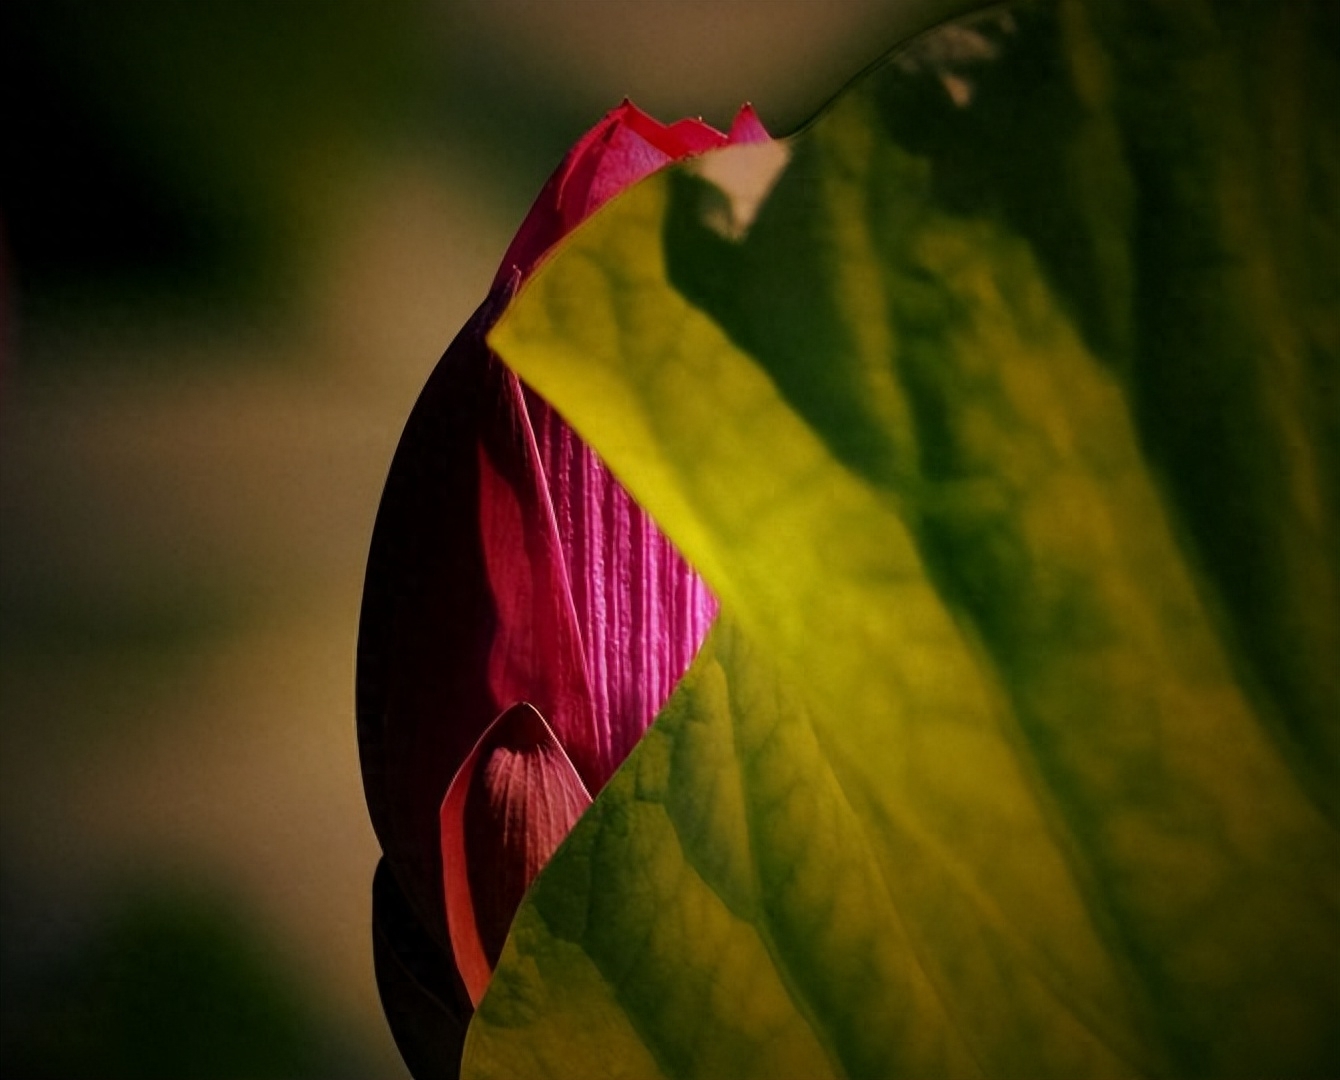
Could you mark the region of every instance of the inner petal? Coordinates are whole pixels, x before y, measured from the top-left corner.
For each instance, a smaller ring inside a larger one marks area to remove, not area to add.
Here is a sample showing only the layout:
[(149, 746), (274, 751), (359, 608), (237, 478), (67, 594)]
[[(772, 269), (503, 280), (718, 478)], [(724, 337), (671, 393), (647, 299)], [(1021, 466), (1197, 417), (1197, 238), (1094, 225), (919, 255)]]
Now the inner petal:
[(534, 709), (522, 702), (505, 712), (491, 733), (490, 744), (478, 764), (464, 805), (464, 833), (468, 873), (477, 931), (490, 968), (496, 964), (517, 908), (532, 881), (592, 801), (556, 738)]

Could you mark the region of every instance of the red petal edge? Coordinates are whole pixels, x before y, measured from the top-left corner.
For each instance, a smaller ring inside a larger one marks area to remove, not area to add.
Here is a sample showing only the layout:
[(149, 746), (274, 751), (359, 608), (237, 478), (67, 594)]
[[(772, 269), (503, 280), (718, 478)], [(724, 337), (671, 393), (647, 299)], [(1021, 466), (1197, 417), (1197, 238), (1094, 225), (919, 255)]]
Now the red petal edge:
[(518, 275), (525, 278), (547, 251), (583, 220), (611, 198), (667, 164), (730, 144), (763, 142), (771, 140), (751, 105), (745, 104), (738, 113), (727, 136), (700, 119), (684, 119), (668, 125), (659, 122), (626, 99), (581, 138), (546, 183), (505, 254), (494, 281), (495, 289)]
[(508, 708), (487, 728), (453, 780), (440, 810), (441, 845), (448, 928), (455, 958), (473, 1005), (479, 1007), (517, 907), (533, 880), (592, 800), (544, 717), (524, 701)]

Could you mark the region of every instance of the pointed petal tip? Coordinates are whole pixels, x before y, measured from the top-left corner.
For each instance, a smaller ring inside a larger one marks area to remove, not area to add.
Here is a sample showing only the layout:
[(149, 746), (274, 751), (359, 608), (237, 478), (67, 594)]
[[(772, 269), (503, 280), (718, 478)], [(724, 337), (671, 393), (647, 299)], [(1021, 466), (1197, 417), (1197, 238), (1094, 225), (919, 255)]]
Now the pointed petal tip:
[(751, 102), (745, 102), (735, 116), (728, 135), (729, 142), (733, 145), (770, 142), (772, 138), (762, 123)]

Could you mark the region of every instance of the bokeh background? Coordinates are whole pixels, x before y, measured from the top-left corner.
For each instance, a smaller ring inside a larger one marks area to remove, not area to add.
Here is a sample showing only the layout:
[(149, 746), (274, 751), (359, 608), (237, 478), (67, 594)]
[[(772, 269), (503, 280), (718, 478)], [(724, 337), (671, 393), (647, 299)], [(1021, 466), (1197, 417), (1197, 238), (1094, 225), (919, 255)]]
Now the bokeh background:
[(748, 98), (774, 132), (790, 132), (886, 47), (959, 7), (950, 0), (479, 0), (7, 0), (0, 8), (0, 77), (4, 81), (0, 266), (0, 1071), (6, 1078), (403, 1077), (370, 974), (369, 885), (378, 850), (364, 811), (352, 721), (353, 655), (365, 552), (383, 479), (404, 419), (433, 362), (485, 293), (498, 259), (540, 185), (571, 142), (625, 95), (663, 119), (698, 114), (722, 127)]

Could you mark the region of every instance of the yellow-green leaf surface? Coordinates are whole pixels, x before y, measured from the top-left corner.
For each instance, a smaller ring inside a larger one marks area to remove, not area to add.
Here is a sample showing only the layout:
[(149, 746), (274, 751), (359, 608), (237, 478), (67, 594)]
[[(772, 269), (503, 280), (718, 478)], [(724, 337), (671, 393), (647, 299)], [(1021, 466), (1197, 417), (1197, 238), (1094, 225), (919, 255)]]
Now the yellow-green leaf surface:
[(466, 1043), (465, 1076), (1340, 1076), (1340, 680), (1337, 501), (1340, 139), (1336, 124), (1335, 16), (1329, 6), (1161, 3), (1019, 5), (943, 29), (895, 55), (786, 146), (790, 157), (755, 217), (727, 215), (712, 162), (652, 178), (594, 217), (528, 285), (490, 338), (497, 351), (589, 440), (719, 594), (726, 614), (665, 712), (547, 868), (524, 905)]

